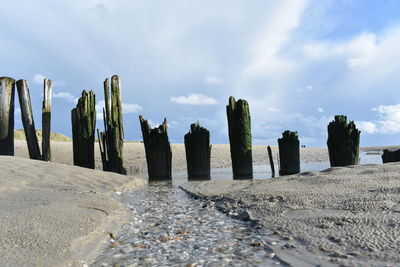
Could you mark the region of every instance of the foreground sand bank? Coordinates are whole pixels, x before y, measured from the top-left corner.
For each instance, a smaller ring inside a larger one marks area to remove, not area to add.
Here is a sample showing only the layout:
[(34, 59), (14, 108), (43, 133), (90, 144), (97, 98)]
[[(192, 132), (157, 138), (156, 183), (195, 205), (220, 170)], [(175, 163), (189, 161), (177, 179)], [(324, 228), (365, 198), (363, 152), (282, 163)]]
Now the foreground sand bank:
[(193, 182), (181, 186), (193, 195), (213, 201), (223, 210), (235, 214), (241, 214), (241, 218), (254, 220), (274, 232), (276, 237), (282, 240), (281, 246), (274, 247), (278, 255), (295, 266), (311, 264), (325, 264), (329, 262), (346, 266), (397, 266), (400, 261), (399, 247), (400, 241), (400, 163), (394, 163), (382, 165), (367, 165), (331, 168), (321, 172), (309, 172), (275, 179), (247, 181), (210, 181), (199, 183)]
[(70, 264), (82, 266), (82, 262), (94, 257), (101, 241), (107, 239), (109, 231), (118, 230), (120, 225), (128, 220), (124, 207), (111, 196), (112, 191), (132, 188), (146, 184), (144, 180), (100, 171), (65, 165), (31, 160), (15, 157), (0, 156), (0, 266), (51, 266), (60, 265), (64, 266)]

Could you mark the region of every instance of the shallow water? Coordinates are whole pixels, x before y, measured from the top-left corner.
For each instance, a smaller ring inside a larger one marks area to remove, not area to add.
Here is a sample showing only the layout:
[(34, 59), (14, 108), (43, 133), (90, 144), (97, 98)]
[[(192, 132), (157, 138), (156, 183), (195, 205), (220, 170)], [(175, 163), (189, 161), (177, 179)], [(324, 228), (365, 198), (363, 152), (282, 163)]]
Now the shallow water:
[[(173, 186), (158, 183), (121, 194), (121, 199), (130, 212), (131, 218), (130, 223), (124, 226), (119, 236), (115, 237), (108, 242), (106, 248), (93, 264), (95, 266), (250, 266), (263, 266), (286, 265), (275, 254), (272, 248), (280, 242), (275, 242), (272, 233), (249, 222), (233, 219), (241, 217), (239, 213), (226, 215), (218, 211), (211, 202), (205, 202), (201, 200), (192, 199), (176, 185), (187, 182), (187, 175), (185, 171), (173, 174)], [(220, 168), (211, 170), (212, 180), (232, 180), (232, 168)], [(319, 171), (330, 167), (328, 162), (308, 162), (301, 164), (301, 171)], [(268, 165), (254, 166), (254, 179), (271, 179), (271, 173)], [(381, 164), (381, 155), (361, 153), (360, 164)], [(278, 171), (278, 165), (274, 168)]]
[(275, 244), (268, 239), (272, 234), (263, 229), (256, 227), (252, 223), (233, 219), (218, 211), (214, 207), (212, 202), (204, 202), (189, 198), (179, 187), (158, 185), (145, 187), (123, 194), (122, 199), (129, 209), (132, 216), (131, 222), (123, 227), (121, 233), (117, 238), (110, 240), (105, 251), (92, 265), (97, 266), (244, 266), (272, 266), (285, 263), (277, 258), (270, 247)]

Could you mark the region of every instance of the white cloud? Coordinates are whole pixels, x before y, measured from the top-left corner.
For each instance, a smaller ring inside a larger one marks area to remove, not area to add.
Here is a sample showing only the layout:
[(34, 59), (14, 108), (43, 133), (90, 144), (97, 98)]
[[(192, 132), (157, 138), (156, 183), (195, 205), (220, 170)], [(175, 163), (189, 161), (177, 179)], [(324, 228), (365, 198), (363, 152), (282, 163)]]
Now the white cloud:
[(122, 104), (122, 108), (123, 114), (136, 113), (142, 110), (142, 107), (141, 106), (137, 104), (123, 103)]
[(271, 107), (267, 107), (267, 111), (268, 111), (276, 113), (280, 111), (278, 108)]
[(319, 106), (317, 110), (319, 113), (323, 113), (324, 111), (324, 109), (320, 107)]
[(43, 85), (44, 82), (45, 81), (43, 80), (47, 78), (43, 75), (41, 74), (35, 74), (33, 78), (33, 82), (37, 84)]
[(78, 98), (74, 96), (74, 95), (69, 92), (54, 92), (52, 95), (52, 97), (58, 99), (62, 99), (76, 104), (78, 100)]
[(171, 96), (170, 101), (178, 104), (193, 105), (213, 105), (218, 104), (218, 101), (215, 99), (211, 97), (200, 94), (194, 93), (193, 93), (188, 96), (184, 96), (172, 97)]
[(206, 77), (205, 81), (207, 82), (205, 83), (212, 84), (219, 84), (223, 83), (223, 80), (221, 78), (214, 76), (209, 76), (207, 77)]
[(380, 114), (379, 115), (380, 119), (378, 123), (380, 124), (379, 129), (380, 132), (385, 133), (399, 133), (400, 131), (400, 104), (396, 104), (398, 105), (390, 105), (386, 106), (382, 105), (377, 107), (371, 110), (376, 111)]
[(372, 134), (378, 132), (378, 129), (376, 125), (372, 122), (368, 121), (356, 121), (355, 123), (357, 128), (361, 130), (363, 133), (363, 131), (369, 134)]

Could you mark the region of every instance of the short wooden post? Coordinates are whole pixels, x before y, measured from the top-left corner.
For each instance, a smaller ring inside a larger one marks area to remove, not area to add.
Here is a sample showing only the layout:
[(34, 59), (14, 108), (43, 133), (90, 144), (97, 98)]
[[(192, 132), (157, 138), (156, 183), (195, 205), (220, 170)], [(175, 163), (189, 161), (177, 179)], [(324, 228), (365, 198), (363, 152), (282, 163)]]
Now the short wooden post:
[(14, 109), (15, 87), (15, 80), (11, 78), (7, 77), (0, 77), (0, 155), (14, 155)]
[(300, 172), (300, 148), (299, 143), (298, 136), (297, 132), (286, 131), (282, 133), (282, 138), (278, 139), (279, 150), (280, 160), (280, 167), (279, 174), (283, 176), (284, 175), (288, 175), (295, 174)]
[(210, 138), (210, 134), (208, 130), (200, 126), (199, 122), (191, 124), (191, 129), (184, 137), (187, 166), (188, 178), (190, 180), (207, 180), (211, 179), (210, 172), (210, 161), (211, 151)]
[(232, 161), (233, 177), (235, 179), (253, 179), (252, 154), (251, 122), (248, 101), (240, 99), (237, 102), (232, 95), (229, 99), (229, 104), (226, 106), (227, 110), (227, 114), (229, 133), (231, 157)]
[(267, 148), (269, 159), (270, 164), (271, 168), (271, 177), (274, 178), (275, 176), (275, 168), (273, 160), (272, 151), (270, 146), (267, 147)]
[(156, 128), (152, 129), (151, 128), (147, 120), (146, 120), (141, 116), (139, 116), (139, 119), (143, 136), (143, 141), (145, 149), (148, 170), (149, 180), (172, 180), (172, 153), (168, 137), (167, 130), (167, 121), (165, 117), (163, 124)]
[(399, 162), (400, 160), (400, 149), (396, 150), (391, 150), (385, 149), (384, 151), (383, 149), (382, 159), (383, 163), (395, 162)]
[(76, 108), (72, 109), (71, 114), (72, 125), (73, 147), (73, 153), (74, 165), (94, 169), (95, 167), (95, 156), (94, 152), (95, 134), (96, 119), (95, 100), (95, 95), (92, 91), (88, 92), (84, 90), (81, 97), (79, 99)]
[(35, 128), (33, 115), (32, 110), (29, 89), (28, 84), (26, 80), (19, 80), (16, 82), (21, 112), (21, 116), (28, 148), (29, 155), (31, 159), (41, 160), (42, 158), (37, 137)]
[(51, 109), (52, 87), (52, 81), (48, 79), (44, 79), (44, 98), (42, 108), (42, 159), (45, 161), (51, 161), (51, 149), (50, 145), (51, 131)]
[(121, 86), (118, 74), (111, 77), (111, 98), (110, 93), (109, 79), (104, 80), (105, 108), (103, 111), (104, 123), (105, 131), (99, 135), (99, 141), (100, 149), (103, 149), (102, 158), (103, 166), (103, 170), (122, 174), (126, 174), (126, 170), (123, 165), (123, 153), (124, 135), (122, 115)]
[(327, 142), (331, 167), (340, 166), (355, 165), (359, 163), (359, 154), (360, 132), (353, 121), (347, 122), (347, 117), (342, 115), (336, 115), (334, 121), (329, 123), (328, 128), (328, 138)]

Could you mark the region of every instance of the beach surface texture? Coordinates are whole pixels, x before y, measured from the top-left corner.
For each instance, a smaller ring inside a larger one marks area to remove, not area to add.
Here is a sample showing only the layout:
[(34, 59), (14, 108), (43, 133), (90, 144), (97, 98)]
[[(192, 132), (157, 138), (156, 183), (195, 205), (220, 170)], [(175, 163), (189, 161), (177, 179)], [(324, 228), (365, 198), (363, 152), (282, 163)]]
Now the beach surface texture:
[(321, 172), (306, 172), (301, 174), (265, 180), (241, 181), (222, 181), (192, 182), (181, 186), (187, 191), (194, 196), (214, 202), (221, 211), (247, 221), (253, 221), (272, 231), (279, 241), (274, 243), (273, 249), (280, 259), (294, 266), (314, 266), (320, 264), (325, 267), (329, 263), (342, 266), (398, 266), (400, 259), (399, 249), (400, 239), (400, 164), (395, 163), (380, 165), (368, 165), (330, 168)]
[(144, 185), (145, 181), (137, 178), (60, 164), (0, 155), (0, 266), (81, 266), (94, 257), (101, 246), (102, 241), (110, 239), (109, 234), (119, 229), (122, 224), (127, 222), (127, 214), (124, 206), (112, 197), (112, 193), (118, 191)]

